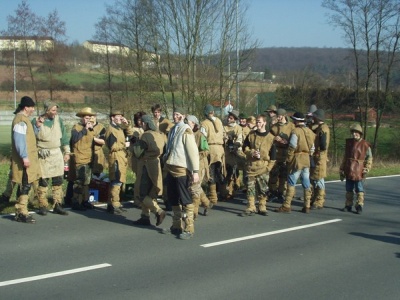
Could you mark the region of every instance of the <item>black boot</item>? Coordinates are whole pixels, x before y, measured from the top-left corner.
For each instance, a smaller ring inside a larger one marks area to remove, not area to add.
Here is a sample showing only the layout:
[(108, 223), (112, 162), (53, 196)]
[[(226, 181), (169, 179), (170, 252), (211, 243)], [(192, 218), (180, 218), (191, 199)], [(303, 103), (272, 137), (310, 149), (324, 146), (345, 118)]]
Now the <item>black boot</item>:
[(56, 203), (54, 209), (53, 208), (53, 213), (63, 215), (68, 215), (68, 212), (62, 208), (62, 206), (58, 203)]
[(150, 219), (149, 217), (145, 216), (142, 215), (141, 218), (135, 221), (133, 221), (134, 226), (135, 225), (144, 226), (151, 226)]
[(3, 194), (0, 196), (0, 203), (9, 203), (10, 201), (10, 197), (6, 196)]
[(44, 216), (46, 216), (48, 212), (47, 208), (45, 207), (39, 207), (38, 214)]

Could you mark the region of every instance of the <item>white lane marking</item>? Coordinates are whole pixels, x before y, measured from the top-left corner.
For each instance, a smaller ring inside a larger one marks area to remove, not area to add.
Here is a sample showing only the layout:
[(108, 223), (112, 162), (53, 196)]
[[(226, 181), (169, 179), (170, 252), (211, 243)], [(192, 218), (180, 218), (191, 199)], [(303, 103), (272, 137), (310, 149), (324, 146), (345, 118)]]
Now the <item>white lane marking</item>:
[(334, 219), (330, 220), (316, 223), (288, 228), (259, 234), (241, 237), (242, 238), (236, 238), (222, 241), (200, 245), (200, 246), (205, 248), (217, 246), (232, 243), (248, 240), (276, 234), (282, 233), (299, 230), (317, 226), (325, 225), (328, 224), (342, 221), (342, 219)]
[(0, 282), (0, 287), (5, 286), (23, 283), (33, 281), (41, 280), (49, 278), (62, 276), (81, 272), (89, 271), (93, 270), (112, 266), (113, 265), (106, 263), (102, 263), (104, 264), (101, 264), (85, 267), (68, 270), (64, 271), (46, 274), (35, 276), (18, 279)]

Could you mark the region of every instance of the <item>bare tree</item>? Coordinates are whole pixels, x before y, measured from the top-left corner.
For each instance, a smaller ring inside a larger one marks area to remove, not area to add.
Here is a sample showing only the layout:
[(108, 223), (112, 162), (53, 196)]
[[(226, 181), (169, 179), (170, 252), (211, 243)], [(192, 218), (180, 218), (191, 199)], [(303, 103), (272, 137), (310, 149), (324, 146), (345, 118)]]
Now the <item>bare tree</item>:
[(29, 72), (29, 76), (32, 86), (34, 93), (34, 99), (37, 104), (38, 99), (36, 83), (33, 68), (34, 61), (33, 60), (33, 54), (34, 50), (30, 46), (28, 42), (28, 38), (37, 38), (40, 26), (42, 19), (32, 12), (29, 5), (26, 0), (23, 0), (18, 6), (15, 12), (15, 16), (7, 16), (8, 27), (7, 31), (2, 32), (2, 34), (11, 36), (20, 41), (22, 41), (22, 46), (25, 58), (27, 63), (27, 67)]
[[(377, 110), (377, 117), (373, 145), (374, 153), (377, 148), (379, 128), (383, 111), (389, 99), (391, 98), (390, 91), (391, 78), (398, 48), (399, 32), (399, 21), (400, 3), (396, 0), (323, 0), (322, 6), (330, 10), (329, 18), (333, 25), (338, 27), (343, 30), (345, 39), (351, 46), (353, 51), (355, 76), (356, 80), (356, 99), (359, 105), (360, 111), (363, 107), (363, 112), (361, 122), (363, 124), (365, 134), (367, 134), (367, 117), (368, 111), (372, 103)], [(383, 93), (378, 92), (377, 101), (371, 103), (370, 94), (374, 78), (376, 78), (376, 90), (379, 91), (381, 86), (381, 81), (385, 80), (385, 89)]]
[(65, 49), (64, 45), (66, 40), (66, 26), (65, 22), (60, 20), (57, 10), (54, 10), (48, 14), (47, 18), (43, 19), (43, 21), (39, 29), (40, 36), (51, 37), (54, 43), (52, 48), (48, 48), (47, 50), (42, 52), (43, 57), (47, 71), (48, 83), (49, 91), (50, 95), (50, 99), (53, 99), (53, 94), (57, 84), (54, 79), (54, 74), (61, 72), (65, 63), (63, 57), (63, 50)]

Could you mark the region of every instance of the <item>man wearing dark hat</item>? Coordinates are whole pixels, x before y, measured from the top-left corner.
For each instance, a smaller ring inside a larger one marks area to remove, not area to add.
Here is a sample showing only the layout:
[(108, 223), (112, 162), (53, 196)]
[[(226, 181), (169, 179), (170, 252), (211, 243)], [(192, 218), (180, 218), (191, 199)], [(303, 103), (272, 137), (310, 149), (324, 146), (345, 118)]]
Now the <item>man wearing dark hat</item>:
[(363, 181), (372, 167), (372, 161), (373, 159), (370, 144), (362, 138), (363, 130), (359, 124), (353, 124), (350, 128), (352, 138), (346, 139), (345, 152), (340, 168), (340, 173), (341, 177), (346, 179), (346, 199), (343, 211), (348, 212), (352, 212), (354, 193), (356, 193), (356, 201), (355, 208), (357, 214), (361, 214), (364, 206), (364, 197), (365, 193), (364, 188)]
[(49, 178), (52, 182), (53, 212), (57, 214), (64, 215), (69, 214), (62, 208), (63, 196), (63, 187), (62, 189), (64, 170), (64, 165), (70, 160), (70, 148), (69, 141), (64, 123), (58, 114), (58, 106), (55, 102), (49, 101), (44, 102), (44, 113), (39, 117), (32, 120), (33, 125), (39, 124), (38, 131), (36, 135), (39, 158), (39, 162), (41, 170), (41, 177), (39, 181), (39, 186), (37, 192), (39, 203), (39, 209), (38, 214), (45, 216), (48, 211), (48, 201), (47, 194), (48, 192)]
[(88, 202), (89, 196), (89, 186), (92, 175), (91, 165), (93, 156), (93, 143), (100, 143), (101, 139), (97, 138), (93, 129), (93, 124), (91, 121), (91, 117), (97, 114), (89, 107), (85, 107), (78, 112), (76, 116), (81, 118), (79, 123), (74, 125), (71, 131), (71, 136), (70, 140), (71, 152), (70, 173), (73, 172), (76, 174), (71, 174), (69, 178), (74, 181), (73, 189), (72, 208), (74, 210), (86, 210), (86, 208), (92, 208), (91, 204)]
[[(12, 122), (12, 142), (11, 163), (12, 181), (20, 186), (16, 205), (15, 206), (16, 209), (15, 220), (19, 222), (30, 223), (35, 223), (35, 219), (28, 213), (28, 196), (32, 183), (40, 178), (40, 169), (38, 161), (35, 131), (34, 127), (28, 118), (35, 112), (35, 103), (29, 96), (23, 96), (21, 100), (15, 112), (14, 111), (15, 116)], [(40, 128), (40, 123), (36, 125)]]
[[(168, 140), (166, 148), (166, 153), (164, 154), (165, 166), (168, 172), (166, 179), (167, 186), (168, 198), (172, 206), (173, 214), (173, 223), (170, 232), (175, 234), (179, 234), (179, 238), (185, 240), (192, 238), (194, 234), (194, 206), (192, 197), (190, 191), (190, 186), (199, 182), (199, 154), (193, 132), (188, 124), (184, 124), (185, 113), (184, 109), (175, 107), (173, 116), (175, 125), (168, 134)], [(181, 223), (182, 215), (184, 223), (183, 229)]]
[(238, 123), (239, 117), (239, 111), (233, 110), (228, 113), (227, 124), (224, 128), (225, 134), (225, 159), (226, 175), (224, 183), (221, 185), (221, 189), (220, 193), (221, 201), (228, 201), (234, 198), (234, 191), (240, 187), (240, 183), (238, 183), (239, 173), (238, 164), (239, 156), (241, 153), (241, 148), (243, 141), (242, 129)]
[(113, 110), (110, 115), (110, 124), (107, 129), (105, 135), (105, 143), (109, 151), (108, 159), (109, 177), (111, 183), (109, 199), (107, 206), (107, 211), (108, 213), (120, 215), (124, 210), (120, 202), (120, 193), (122, 184), (126, 182), (126, 176), (128, 164), (128, 157), (127, 148), (129, 148), (129, 140), (133, 133), (133, 129), (120, 110)]
[(284, 198), (284, 194), (286, 190), (287, 180), (287, 170), (286, 161), (288, 152), (289, 144), (289, 138), (293, 129), (295, 128), (294, 124), (287, 120), (287, 113), (285, 109), (279, 108), (277, 111), (277, 123), (273, 125), (270, 131), (274, 138), (274, 144), (276, 147), (277, 152), (276, 155), (276, 162), (270, 173), (269, 182), (269, 196), (271, 201), (274, 199), (278, 199), (278, 201), (282, 203)]
[(147, 226), (151, 225), (150, 220), (150, 212), (154, 213), (157, 219), (156, 226), (159, 226), (163, 221), (166, 215), (165, 211), (158, 206), (157, 200), (157, 196), (162, 193), (163, 186), (161, 165), (160, 164), (160, 157), (163, 153), (163, 149), (166, 143), (166, 138), (164, 134), (160, 132), (153, 122), (153, 118), (149, 115), (144, 115), (141, 117), (142, 123), (142, 127), (144, 131), (135, 143), (131, 147), (133, 150), (133, 154), (138, 159), (137, 164), (137, 180), (134, 184), (139, 186), (139, 202), (140, 200), (142, 210), (140, 219), (134, 222), (135, 225), (142, 225)]
[(210, 206), (211, 207), (216, 204), (218, 200), (217, 191), (217, 183), (223, 183), (224, 179), (225, 172), (225, 162), (224, 139), (224, 130), (222, 122), (219, 118), (215, 116), (214, 112), (214, 108), (211, 104), (207, 104), (204, 109), (204, 113), (205, 119), (201, 123), (201, 131), (207, 139), (208, 144), (210, 149), (210, 162), (209, 169), (210, 173), (209, 188), (209, 193), (208, 197), (211, 203)]
[(315, 139), (314, 143), (315, 147), (315, 150), (312, 156), (311, 162), (310, 175), (313, 191), (311, 202), (311, 209), (322, 209), (324, 205), (325, 199), (325, 184), (324, 179), (327, 174), (327, 170), (328, 152), (330, 137), (330, 130), (328, 126), (324, 123), (325, 119), (325, 112), (321, 109), (317, 109), (313, 114), (313, 131), (315, 134)]
[(310, 163), (310, 157), (314, 150), (314, 145), (315, 135), (305, 124), (305, 118), (303, 114), (297, 111), (291, 118), (295, 125), (295, 127), (290, 135), (288, 153), (286, 161), (288, 172), (287, 189), (285, 199), (281, 207), (275, 210), (278, 212), (290, 213), (291, 209), (291, 203), (295, 193), (295, 186), (300, 176), (304, 192), (304, 204), (301, 211), (304, 213), (310, 213), (311, 188), (309, 175)]

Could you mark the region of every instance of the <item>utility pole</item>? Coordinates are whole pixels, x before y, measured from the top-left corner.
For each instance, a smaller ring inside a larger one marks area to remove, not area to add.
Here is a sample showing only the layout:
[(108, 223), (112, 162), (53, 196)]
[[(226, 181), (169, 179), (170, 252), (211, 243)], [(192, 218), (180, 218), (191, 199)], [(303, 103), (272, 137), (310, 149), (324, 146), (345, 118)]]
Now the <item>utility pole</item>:
[(238, 75), (240, 67), (239, 56), (238, 37), (238, 16), (239, 0), (236, 0), (236, 98), (237, 96), (236, 105), (236, 109), (239, 110), (240, 98), (239, 75)]
[(13, 77), (14, 83), (14, 110), (16, 110), (16, 92), (17, 94), (16, 85), (16, 56), (15, 43), (15, 39), (14, 42), (14, 48), (13, 55), (14, 61), (13, 65), (14, 71), (13, 69), (14, 73), (14, 79)]

